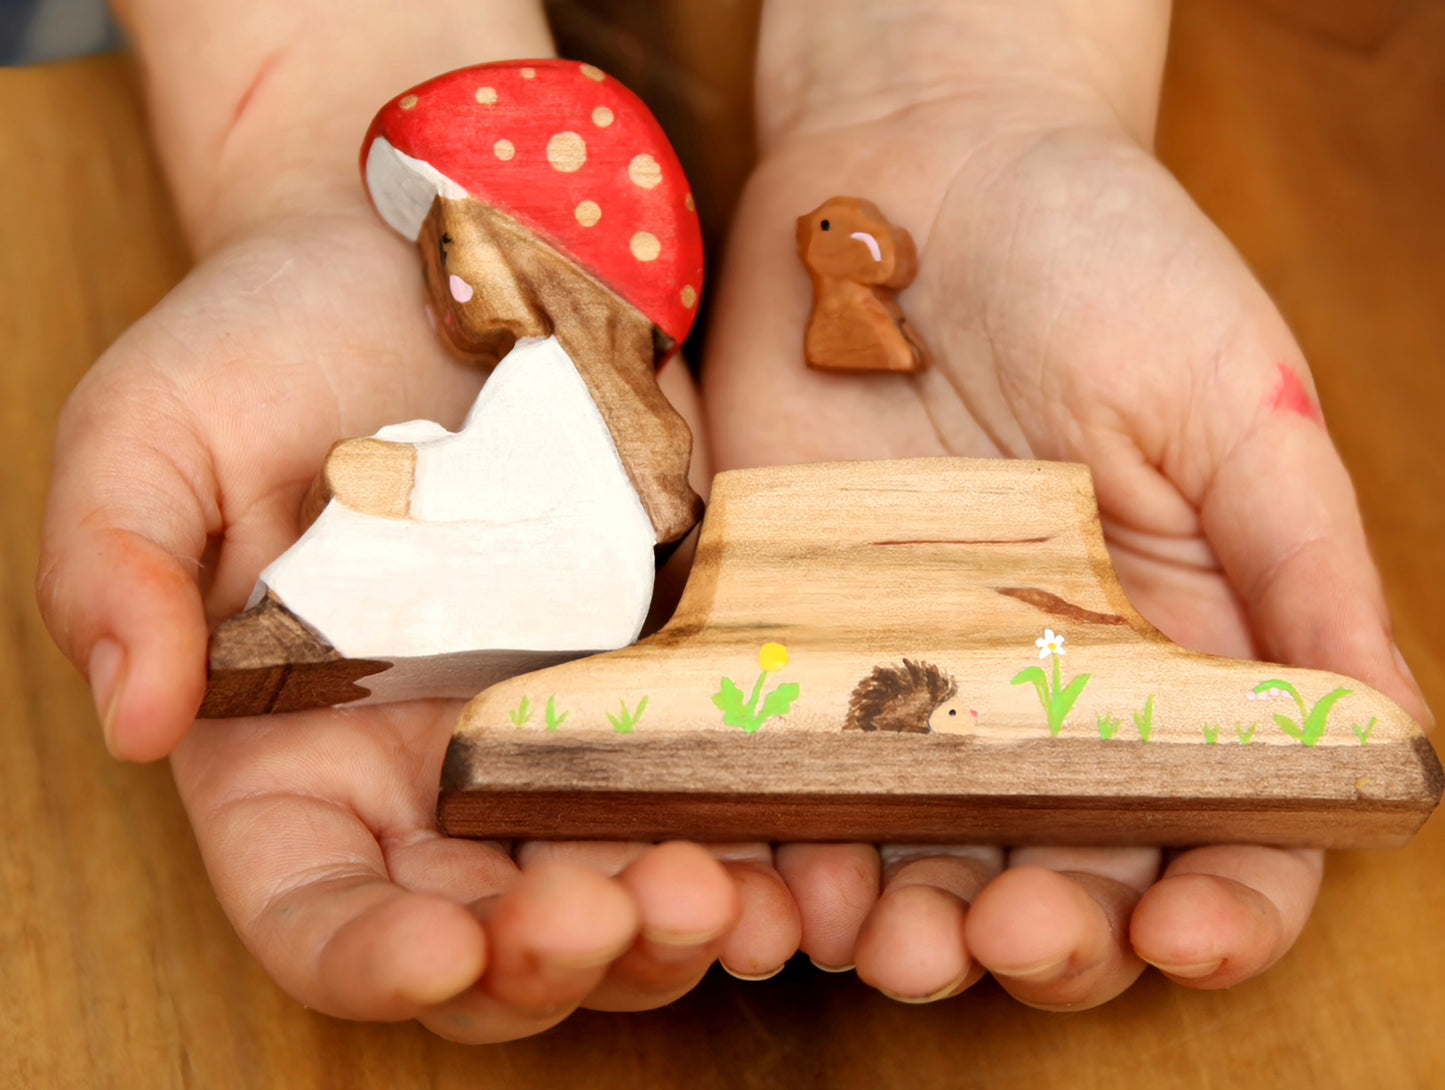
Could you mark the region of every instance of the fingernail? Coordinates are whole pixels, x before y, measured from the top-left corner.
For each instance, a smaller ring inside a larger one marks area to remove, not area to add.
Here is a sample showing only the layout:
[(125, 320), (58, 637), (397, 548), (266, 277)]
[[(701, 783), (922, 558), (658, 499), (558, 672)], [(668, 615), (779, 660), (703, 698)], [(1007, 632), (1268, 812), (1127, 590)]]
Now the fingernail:
[(999, 968), (994, 970), (996, 975), (1002, 975), (1014, 980), (1044, 981), (1061, 975), (1068, 965), (1070, 959), (1066, 957), (1032, 966), (1018, 969)]
[(768, 980), (778, 975), (784, 969), (785, 965), (780, 965), (770, 971), (759, 974), (746, 974), (735, 970), (723, 963), (719, 962), (723, 969), (731, 976), (739, 980), (752, 982)]
[(853, 963), (835, 966), (824, 964), (811, 957), (809, 959), (814, 967), (824, 972), (833, 973), (843, 973), (851, 971), (856, 967)]
[(936, 1002), (958, 994), (968, 977), (968, 972), (965, 973), (934, 993), (921, 997), (900, 995), (883, 989), (879, 989), (882, 994), (897, 1002), (912, 1005), (920, 1005)]
[(1429, 721), (1421, 725), (1428, 728), (1433, 728), (1436, 721), (1433, 711), (1429, 706), (1412, 670), (1399, 647), (1397, 645), (1392, 647), (1393, 652), (1396, 663), (1401, 673), (1418, 696)]
[(1152, 961), (1148, 963), (1167, 975), (1184, 979), (1200, 979), (1211, 975), (1218, 970), (1223, 963), (1223, 959), (1218, 959), (1213, 961), (1186, 965), (1172, 965)]
[(102, 637), (93, 646), (88, 663), (87, 674), (107, 748), (114, 754), (114, 741), (113, 736), (122, 690), (121, 679), (125, 658), (123, 647), (111, 637)]

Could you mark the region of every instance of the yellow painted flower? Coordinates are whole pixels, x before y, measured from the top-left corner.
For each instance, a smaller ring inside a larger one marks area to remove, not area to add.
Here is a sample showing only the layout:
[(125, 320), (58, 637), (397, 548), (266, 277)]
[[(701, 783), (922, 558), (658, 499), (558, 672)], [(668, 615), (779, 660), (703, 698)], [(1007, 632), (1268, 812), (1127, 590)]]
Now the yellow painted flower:
[(759, 653), (758, 660), (761, 669), (768, 673), (778, 672), (787, 666), (789, 659), (787, 649), (781, 644), (774, 642), (770, 642), (763, 645)]

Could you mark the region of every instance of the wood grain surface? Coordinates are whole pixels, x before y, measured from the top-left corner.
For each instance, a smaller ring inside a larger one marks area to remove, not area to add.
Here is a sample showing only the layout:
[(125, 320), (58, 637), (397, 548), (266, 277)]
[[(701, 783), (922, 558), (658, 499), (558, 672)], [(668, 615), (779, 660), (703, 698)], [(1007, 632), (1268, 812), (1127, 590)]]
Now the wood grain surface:
[[(118, 766), (105, 755), (87, 692), (40, 627), (31, 589), (54, 418), (68, 390), (99, 351), (183, 273), (185, 261), (145, 139), (132, 74), (122, 61), (100, 60), (41, 70), (0, 72), (0, 382), (0, 592), (3, 596), (0, 753), (0, 1087), (231, 1087), (714, 1088), (867, 1090), (990, 1087), (1428, 1088), (1445, 1086), (1445, 926), (1445, 821), (1437, 816), (1408, 850), (1333, 856), (1319, 906), (1295, 950), (1264, 978), (1223, 993), (1191, 993), (1152, 974), (1104, 1009), (1064, 1017), (1022, 1009), (989, 983), (930, 1008), (899, 1005), (801, 961), (767, 983), (740, 983), (718, 973), (670, 1009), (634, 1016), (583, 1014), (537, 1040), (475, 1050), (448, 1045), (414, 1026), (355, 1026), (309, 1013), (278, 991), (252, 962), (217, 909), (165, 768)], [(1326, 16), (1371, 4), (1189, 0), (1178, 5), (1162, 152), (1259, 270), (1309, 351), (1332, 429), (1354, 473), (1405, 651), (1433, 705), (1445, 708), (1444, 582), (1445, 464), (1436, 452), (1445, 402), (1445, 211), (1445, 15), (1436, 4), (1378, 4), (1390, 17)], [(716, 0), (714, 18), (677, 22), (711, 38), (735, 5)]]
[(507, 679), (474, 696), (461, 714), (443, 772), (438, 827), (452, 836), (749, 841), (803, 840), (924, 843), (1187, 845), (1256, 842), (1299, 847), (1378, 848), (1406, 844), (1439, 802), (1442, 777), (1434, 752), (1404, 710), (1363, 684), (1341, 675), (1196, 654), (1174, 645), (1133, 609), (1111, 565), (1089, 473), (1083, 466), (1025, 460), (923, 458), (750, 468), (717, 474), (685, 591), (665, 628), (630, 646)]

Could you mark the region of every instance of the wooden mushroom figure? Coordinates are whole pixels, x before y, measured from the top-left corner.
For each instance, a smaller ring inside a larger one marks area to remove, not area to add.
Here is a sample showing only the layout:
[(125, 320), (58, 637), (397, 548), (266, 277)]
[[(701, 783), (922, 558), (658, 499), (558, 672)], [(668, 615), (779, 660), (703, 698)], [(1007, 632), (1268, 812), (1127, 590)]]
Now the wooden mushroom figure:
[(917, 272), (917, 253), (908, 231), (890, 224), (873, 202), (853, 197), (833, 197), (797, 221), (797, 249), (813, 283), (814, 303), (805, 334), (804, 352), (808, 365), (820, 371), (918, 373), (928, 369), (930, 359), (924, 344), (906, 320), (895, 295), (911, 283)]
[(637, 637), (651, 601), (657, 550), (677, 543), (700, 518), (701, 501), (687, 483), (692, 434), (656, 385), (655, 372), (691, 328), (702, 277), (701, 238), (686, 179), (657, 123), (635, 96), (591, 65), (541, 60), (479, 66), (450, 73), (401, 94), (377, 113), (362, 148), (362, 170), (371, 200), (386, 223), (419, 245), (431, 313), (441, 337), (463, 358), (493, 370), (458, 433), (429, 421), (403, 422), (333, 447), (309, 505), (320, 512), (299, 541), (262, 572), (247, 612), (220, 625), (212, 641), (210, 683), (202, 715), (241, 715), (355, 701), (466, 695), (523, 670), (629, 644)]

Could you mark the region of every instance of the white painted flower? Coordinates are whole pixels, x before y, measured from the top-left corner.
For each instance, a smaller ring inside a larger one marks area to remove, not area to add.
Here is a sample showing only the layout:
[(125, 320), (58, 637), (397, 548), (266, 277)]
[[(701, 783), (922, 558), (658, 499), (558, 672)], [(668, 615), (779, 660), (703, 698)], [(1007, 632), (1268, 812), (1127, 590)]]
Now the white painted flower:
[(1044, 636), (1034, 642), (1039, 649), (1039, 659), (1046, 659), (1052, 655), (1064, 656), (1065, 652), (1064, 647), (1065, 637), (1061, 634), (1057, 634), (1051, 629), (1046, 629)]
[(1257, 693), (1251, 690), (1246, 693), (1247, 700), (1254, 701), (1261, 698), (1262, 694)]

